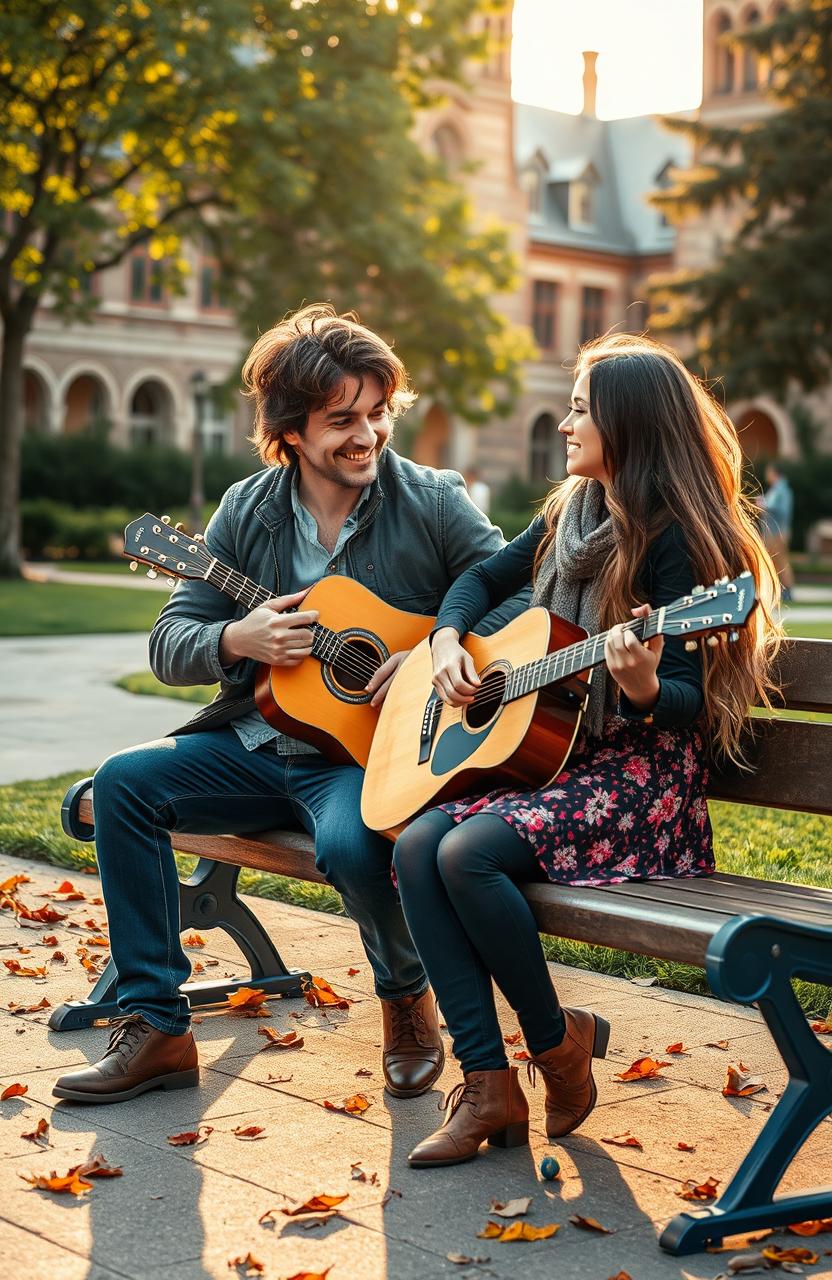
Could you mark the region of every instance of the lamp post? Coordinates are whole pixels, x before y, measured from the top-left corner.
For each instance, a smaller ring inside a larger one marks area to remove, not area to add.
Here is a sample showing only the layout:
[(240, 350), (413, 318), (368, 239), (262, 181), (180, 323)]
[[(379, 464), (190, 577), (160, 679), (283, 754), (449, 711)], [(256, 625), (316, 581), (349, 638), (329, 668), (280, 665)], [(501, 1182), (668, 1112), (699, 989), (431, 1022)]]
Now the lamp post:
[(202, 532), (202, 514), (204, 503), (203, 464), (203, 433), (206, 403), (210, 394), (210, 386), (204, 370), (197, 370), (189, 377), (194, 403), (194, 426), (192, 440), (192, 455), (190, 505), (190, 514), (191, 532), (195, 533)]

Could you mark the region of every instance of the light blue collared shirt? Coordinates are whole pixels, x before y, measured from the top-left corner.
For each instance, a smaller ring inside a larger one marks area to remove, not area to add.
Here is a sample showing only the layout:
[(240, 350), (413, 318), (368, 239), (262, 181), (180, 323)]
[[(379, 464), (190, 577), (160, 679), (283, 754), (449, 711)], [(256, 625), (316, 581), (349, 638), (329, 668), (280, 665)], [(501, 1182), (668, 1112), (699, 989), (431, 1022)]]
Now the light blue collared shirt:
[[(291, 501), (295, 526), (295, 535), (288, 584), (287, 594), (293, 594), (310, 586), (321, 579), (327, 571), (338, 572), (338, 558), (358, 526), (361, 510), (370, 495), (372, 486), (365, 487), (356, 506), (344, 522), (332, 553), (319, 542), (317, 523), (301, 502), (298, 489), (299, 470), (296, 470), (292, 480)], [(274, 741), (278, 755), (318, 754), (317, 749), (309, 744), (285, 735), (268, 723), (256, 708), (246, 715), (231, 722), (246, 750), (253, 750), (267, 742)]]

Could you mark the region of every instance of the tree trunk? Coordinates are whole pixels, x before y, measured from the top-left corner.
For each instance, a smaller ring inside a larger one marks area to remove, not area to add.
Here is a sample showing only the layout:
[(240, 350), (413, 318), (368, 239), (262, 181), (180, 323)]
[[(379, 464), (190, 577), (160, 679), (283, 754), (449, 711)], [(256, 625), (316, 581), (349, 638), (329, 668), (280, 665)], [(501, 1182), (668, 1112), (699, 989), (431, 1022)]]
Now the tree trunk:
[(6, 315), (3, 331), (2, 348), (0, 355), (0, 577), (20, 577), (22, 568), (20, 510), (20, 460), (24, 413), (23, 398), (23, 353), (24, 343), (31, 321), (18, 314)]

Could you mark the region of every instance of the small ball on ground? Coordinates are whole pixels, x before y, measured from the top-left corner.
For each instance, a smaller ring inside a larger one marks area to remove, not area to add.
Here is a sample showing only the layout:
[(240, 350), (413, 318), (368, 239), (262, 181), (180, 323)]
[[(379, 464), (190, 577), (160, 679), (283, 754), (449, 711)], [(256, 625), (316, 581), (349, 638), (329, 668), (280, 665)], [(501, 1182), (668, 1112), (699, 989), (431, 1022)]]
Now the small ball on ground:
[(553, 1156), (550, 1155), (543, 1158), (540, 1165), (540, 1171), (541, 1175), (544, 1180), (554, 1180), (560, 1172), (560, 1166), (558, 1160)]

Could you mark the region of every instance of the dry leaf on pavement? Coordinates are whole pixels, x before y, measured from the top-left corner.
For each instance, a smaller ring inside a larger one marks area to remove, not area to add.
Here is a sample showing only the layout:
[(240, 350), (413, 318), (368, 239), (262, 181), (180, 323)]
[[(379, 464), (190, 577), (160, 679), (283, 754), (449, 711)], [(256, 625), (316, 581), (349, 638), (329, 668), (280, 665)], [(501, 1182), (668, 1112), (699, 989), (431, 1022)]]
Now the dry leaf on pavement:
[(723, 1040), (716, 1042), (706, 1042), (705, 1047), (710, 1047), (722, 1050), (727, 1050), (729, 1045), (728, 1040)]
[(522, 1198), (516, 1198), (504, 1203), (497, 1200), (492, 1200), (491, 1205), (490, 1212), (498, 1216), (505, 1218), (512, 1218), (523, 1215), (527, 1213), (532, 1202), (532, 1197), (526, 1197)]
[(727, 1069), (726, 1079), (722, 1092), (723, 1096), (730, 1097), (746, 1097), (768, 1089), (762, 1077), (749, 1075), (743, 1073), (744, 1064), (740, 1063), (736, 1066), (730, 1063)]
[(605, 1227), (592, 1217), (586, 1217), (579, 1215), (569, 1215), (569, 1222), (579, 1228), (604, 1234), (614, 1234), (612, 1230)]
[(49, 1146), (49, 1123), (45, 1118), (41, 1118), (38, 1123), (35, 1129), (31, 1132), (20, 1134), (21, 1138), (32, 1141), (41, 1146)]
[(361, 1115), (370, 1107), (371, 1101), (363, 1094), (360, 1093), (344, 1099), (341, 1105), (334, 1104), (328, 1100), (323, 1101), (322, 1105), (324, 1109), (352, 1115)]
[(648, 1079), (660, 1078), (661, 1069), (672, 1064), (647, 1056), (636, 1060), (624, 1072), (616, 1074), (615, 1078), (625, 1082)]
[(183, 945), (187, 947), (198, 948), (204, 947), (206, 944), (206, 940), (202, 935), (197, 932), (192, 930), (183, 941)]
[(167, 1140), (170, 1145), (179, 1146), (195, 1145), (206, 1141), (213, 1131), (213, 1126), (202, 1125), (195, 1131), (187, 1131), (177, 1134), (168, 1136)]
[(77, 1196), (83, 1195), (92, 1190), (92, 1183), (84, 1181), (72, 1170), (66, 1175), (60, 1176), (54, 1171), (48, 1177), (44, 1175), (20, 1176), (24, 1180), (37, 1189), (45, 1190), (57, 1194), (71, 1194)]
[(247, 1140), (254, 1140), (263, 1137), (265, 1133), (264, 1127), (253, 1125), (245, 1127), (239, 1126), (233, 1130), (234, 1136), (240, 1139)]
[(819, 1259), (819, 1255), (813, 1251), (803, 1247), (782, 1248), (775, 1245), (765, 1247), (762, 1251), (764, 1257), (778, 1265), (785, 1263), (802, 1263), (808, 1265), (815, 1265)]
[(639, 1139), (637, 1138), (628, 1131), (624, 1133), (608, 1137), (603, 1137), (600, 1139), (602, 1143), (624, 1147), (630, 1147), (639, 1150), (643, 1150), (643, 1146)]
[(25, 1095), (28, 1091), (28, 1085), (17, 1082), (6, 1087), (0, 1095), (0, 1101), (4, 1101), (8, 1099)]
[(807, 1237), (826, 1232), (832, 1232), (832, 1218), (809, 1220), (800, 1223), (792, 1224), (787, 1227), (788, 1231), (797, 1235)]
[(15, 959), (5, 959), (3, 964), (13, 976), (41, 978), (45, 978), (47, 973), (46, 966), (27, 967), (23, 966)]
[(306, 983), (303, 988), (303, 996), (309, 1004), (315, 1007), (328, 1006), (343, 1009), (348, 1009), (351, 1001), (345, 997), (338, 995), (326, 980), (320, 977), (313, 976), (310, 983)]
[(301, 1049), (305, 1043), (303, 1037), (298, 1036), (297, 1032), (291, 1031), (281, 1035), (272, 1027), (258, 1027), (258, 1035), (266, 1037), (267, 1043), (261, 1047), (261, 1051), (269, 1049)]
[(348, 1198), (348, 1194), (341, 1195), (315, 1194), (301, 1205), (295, 1208), (282, 1208), (278, 1210), (268, 1210), (257, 1220), (261, 1223), (278, 1211), (286, 1216), (297, 1217), (305, 1215), (322, 1214), (330, 1215), (336, 1211), (338, 1206)]
[(684, 1046), (683, 1042), (679, 1041), (667, 1046), (665, 1052), (672, 1055), (686, 1054), (688, 1051)]
[(701, 1202), (710, 1202), (716, 1198), (716, 1188), (720, 1185), (720, 1181), (710, 1176), (705, 1182), (697, 1185), (694, 1179), (688, 1179), (683, 1182), (681, 1190), (676, 1191), (677, 1196), (685, 1200)]
[(832, 1035), (832, 1011), (824, 1020), (811, 1022), (811, 1030), (818, 1034), (825, 1035)]
[(551, 1238), (559, 1229), (559, 1224), (548, 1224), (538, 1227), (529, 1223), (517, 1221), (506, 1224), (493, 1222), (489, 1220), (483, 1230), (478, 1233), (478, 1238), (493, 1239), (503, 1243), (525, 1241), (534, 1241)]
[(263, 1275), (265, 1271), (265, 1264), (256, 1259), (250, 1251), (243, 1257), (241, 1256), (228, 1261), (228, 1265), (229, 1269), (237, 1269), (241, 1275), (248, 1277)]
[(267, 997), (266, 992), (260, 989), (241, 987), (226, 996), (226, 1005), (234, 1009), (255, 1008), (263, 1004)]
[(522, 1040), (522, 1031), (518, 1030), (518, 1031), (503, 1036), (504, 1043), (508, 1045), (514, 1045), (519, 1044)]
[(695, 1152), (697, 1148), (693, 1145), (681, 1141), (677, 1142), (677, 1143), (676, 1149), (680, 1151), (689, 1152)]

